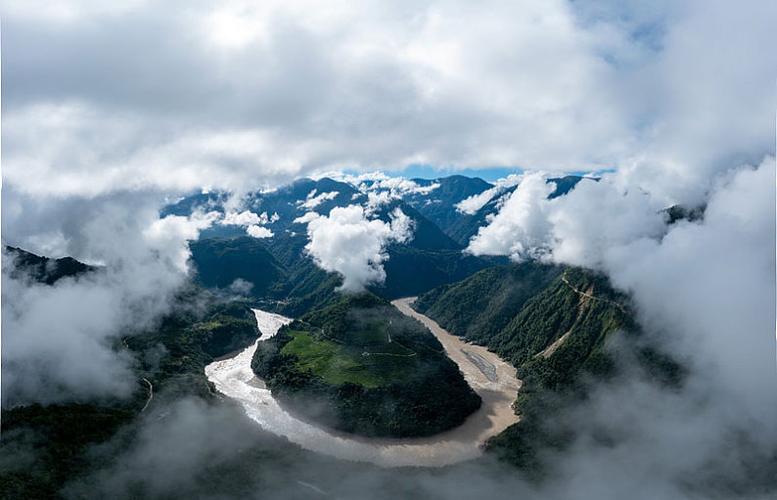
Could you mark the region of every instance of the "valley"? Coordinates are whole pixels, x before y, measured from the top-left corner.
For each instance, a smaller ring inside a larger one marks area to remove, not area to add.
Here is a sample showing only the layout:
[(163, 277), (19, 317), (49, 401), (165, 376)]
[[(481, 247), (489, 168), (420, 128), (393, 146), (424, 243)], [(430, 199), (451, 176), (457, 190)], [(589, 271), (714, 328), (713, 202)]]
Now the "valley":
[(624, 2), (579, 0), (344, 2), (284, 1), (3, 0), (0, 9), (0, 199), (0, 500), (702, 500), (777, 500), (777, 213), (776, 84), (775, 32), (777, 0)]
[[(433, 321), (409, 307), (413, 298), (395, 300), (392, 304), (405, 315), (417, 319), (427, 326), (444, 347), (448, 356), (455, 361), (467, 382), (483, 400), (482, 406), (457, 427), (429, 437), (394, 439), (365, 437), (333, 431), (296, 415), (276, 400), (264, 382), (251, 371), (251, 360), (258, 345), (276, 335), (279, 329), (293, 320), (259, 310), (254, 310), (261, 333), (260, 339), (253, 345), (231, 358), (214, 362), (205, 367), (206, 375), (220, 393), (239, 402), (247, 415), (265, 430), (284, 437), (308, 450), (346, 460), (368, 462), (385, 467), (438, 467), (478, 458), (483, 452), (483, 444), (519, 419), (511, 408), (521, 384), (515, 377), (515, 369), (482, 347), (466, 344), (441, 328)], [(498, 379), (493, 382), (462, 353), (464, 349), (497, 367)]]
[[(323, 193), (316, 217), (356, 201), (368, 207), (375, 192), (331, 179), (301, 180), (272, 192), (247, 194), (243, 201), (274, 234), (268, 238), (250, 237), (240, 225), (216, 224), (189, 243), (193, 275), (175, 295), (168, 313), (146, 330), (121, 334), (114, 343), (116, 352), (136, 360), (131, 374), (138, 384), (130, 398), (46, 407), (37, 406), (3, 410), (3, 432), (10, 436), (38, 435), (47, 442), (40, 465), (6, 474), (0, 481), (12, 491), (24, 491), (28, 484), (37, 484), (50, 495), (62, 488), (71, 472), (100, 470), (101, 462), (92, 455), (108, 445), (127, 451), (149, 423), (165, 417), (180, 401), (200, 400), (212, 408), (232, 408), (240, 414), (254, 439), (277, 439), (272, 446), (252, 448), (262, 457), (246, 464), (264, 464), (268, 457), (304, 456), (319, 463), (333, 460), (331, 467), (442, 468), (497, 459), (535, 478), (547, 471), (541, 452), (566, 448), (575, 429), (544, 427), (545, 416), (556, 414), (586, 395), (585, 380), (617, 376), (617, 354), (608, 347), (622, 337), (638, 338), (627, 296), (615, 291), (604, 276), (581, 268), (467, 255), (462, 244), (479, 226), (471, 221), (494, 212), (498, 200), (487, 202), (475, 216), (458, 212), (457, 203), (492, 186), (482, 181), (457, 176), (416, 183), (423, 192), (405, 193), (374, 209), (362, 223), (388, 227), (400, 209), (413, 229), (412, 238), (402, 243), (387, 242), (377, 257), (385, 280), (366, 284), (361, 291), (343, 290), (343, 274), (323, 269), (307, 247), (311, 237), (296, 220), (310, 213), (310, 201)], [(103, 278), (110, 268), (87, 266), (73, 259), (54, 260), (9, 248), (19, 266), (15, 272), (47, 288)], [(171, 217), (185, 217), (212, 209), (226, 215), (227, 194), (211, 194), (188, 197), (161, 211)], [(645, 349), (637, 360), (670, 385), (681, 379), (682, 370), (667, 357)], [(50, 477), (46, 470), (59, 463), (60, 474)], [(241, 473), (239, 468), (219, 473), (225, 478)], [(73, 419), (84, 424), (71, 433)], [(99, 435), (88, 431), (95, 425), (102, 426)], [(301, 475), (303, 483), (316, 476)]]

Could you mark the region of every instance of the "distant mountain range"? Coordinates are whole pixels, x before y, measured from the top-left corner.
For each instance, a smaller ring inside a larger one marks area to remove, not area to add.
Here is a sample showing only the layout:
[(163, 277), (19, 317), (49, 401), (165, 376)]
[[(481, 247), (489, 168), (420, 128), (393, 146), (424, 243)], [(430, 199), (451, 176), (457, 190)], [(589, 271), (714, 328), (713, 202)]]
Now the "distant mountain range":
[[(257, 307), (299, 318), (257, 349), (252, 366), (278, 397), (300, 414), (341, 430), (369, 436), (423, 436), (456, 426), (479, 405), (479, 401), (431, 334), (395, 310), (385, 299), (419, 294), (415, 307), (453, 334), (486, 347), (516, 367), (523, 384), (514, 407), (522, 420), (487, 442), (487, 451), (531, 474), (543, 474), (542, 451), (569, 447), (575, 429), (544, 426), (544, 415), (560, 412), (586, 396), (586, 379), (616, 377), (624, 360), (640, 366), (663, 384), (681, 384), (684, 369), (667, 356), (644, 347), (626, 355), (618, 350), (619, 338), (640, 338), (628, 297), (616, 291), (604, 276), (584, 269), (533, 262), (512, 263), (502, 258), (482, 258), (461, 253), (469, 239), (515, 188), (460, 176), (431, 180), (415, 180), (402, 186), (375, 180), (356, 185), (332, 179), (304, 179), (273, 191), (247, 194), (240, 210), (250, 210), (274, 236), (259, 239), (247, 235), (245, 226), (216, 224), (189, 245), (197, 272), (194, 283), (179, 292), (172, 312), (156, 327), (118, 339), (115, 348), (135, 356), (138, 387), (130, 400), (3, 410), (3, 432), (38, 432), (47, 439), (47, 453), (42, 464), (4, 482), (10, 491), (26, 491), (26, 484), (41, 484), (46, 492), (56, 491), (79, 465), (66, 457), (84, 457), (90, 447), (111, 437), (123, 426), (141, 425), (138, 416), (149, 403), (162, 407), (177, 397), (191, 395), (215, 402), (216, 394), (204, 375), (204, 367), (214, 359), (250, 346), (259, 334), (250, 308)], [(373, 216), (387, 221), (392, 210), (400, 208), (416, 225), (413, 240), (387, 246), (386, 281), (354, 296), (335, 291), (343, 277), (323, 270), (303, 250), (308, 241), (306, 227), (293, 221), (313, 209), (321, 214), (355, 203), (366, 205), (377, 196), (388, 198), (373, 207)], [(50, 259), (15, 248), (6, 248), (14, 263), (11, 272), (49, 285), (100, 270), (70, 258)], [(162, 210), (162, 215), (189, 215), (199, 210), (226, 212), (233, 202), (227, 193), (207, 193), (184, 198)], [(564, 196), (582, 179), (578, 176), (551, 180), (557, 186), (551, 196)], [(701, 212), (675, 208), (667, 213), (676, 219), (702, 217)], [(460, 211), (461, 201), (484, 194), (475, 210)], [(296, 394), (317, 401), (315, 412)], [(163, 392), (150, 401), (150, 385)], [(62, 476), (48, 477), (51, 469), (62, 470)]]
[[(369, 206), (372, 198), (384, 197), (372, 208), (376, 217), (387, 221), (391, 212), (398, 208), (414, 222), (413, 238), (407, 243), (390, 245), (387, 250), (390, 259), (385, 263), (386, 279), (384, 283), (370, 287), (371, 292), (388, 299), (422, 293), (440, 285), (460, 280), (485, 267), (507, 262), (505, 258), (477, 257), (461, 253), (469, 240), (487, 221), (488, 216), (497, 212), (504, 197), (512, 193), (516, 186), (501, 189), (479, 178), (455, 175), (436, 179), (371, 179), (347, 182), (329, 178), (301, 179), (272, 191), (247, 193), (241, 200), (241, 209), (266, 217), (264, 225), (274, 236), (260, 239), (247, 236), (245, 227), (234, 225), (216, 225), (202, 232), (199, 240), (192, 243), (193, 260), (201, 283), (209, 287), (227, 287), (237, 279), (252, 283), (251, 296), (283, 301), (282, 312), (292, 315), (303, 312), (311, 305), (320, 303), (315, 297), (322, 295), (321, 286), (332, 287), (339, 285), (339, 277), (325, 272), (314, 265), (303, 249), (308, 241), (305, 225), (294, 221), (312, 210), (326, 216), (332, 208), (358, 204)], [(189, 215), (198, 210), (225, 212), (230, 195), (220, 191), (186, 197), (164, 208), (160, 215)], [(494, 196), (473, 213), (465, 213), (459, 207), (460, 202), (491, 190)], [(547, 179), (557, 187), (550, 197), (565, 195), (584, 177), (578, 176)]]

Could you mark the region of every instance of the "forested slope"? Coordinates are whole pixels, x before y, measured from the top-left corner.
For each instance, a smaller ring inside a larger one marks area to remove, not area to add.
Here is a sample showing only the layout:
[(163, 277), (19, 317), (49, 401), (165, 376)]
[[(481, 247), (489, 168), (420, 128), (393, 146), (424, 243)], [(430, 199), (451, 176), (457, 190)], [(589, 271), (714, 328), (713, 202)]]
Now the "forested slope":
[[(544, 411), (558, 411), (568, 397), (584, 397), (582, 387), (583, 373), (596, 377), (608, 377), (614, 373), (616, 365), (607, 346), (616, 335), (638, 335), (626, 297), (614, 290), (603, 276), (588, 270), (528, 262), (483, 270), (462, 282), (438, 288), (418, 298), (415, 306), (452, 333), (486, 346), (514, 365), (524, 385), (518, 396), (516, 410), (523, 420), (489, 442), (489, 449), (511, 462), (528, 469), (538, 469), (538, 459), (533, 450), (549, 446), (564, 446), (567, 436), (562, 429), (547, 430), (542, 425)], [(648, 364), (657, 365), (664, 373), (677, 374), (677, 366), (654, 353), (644, 352), (641, 360)]]
[(244, 303), (236, 301), (224, 302), (206, 291), (193, 287), (180, 292), (173, 311), (152, 328), (116, 340), (114, 347), (116, 351), (135, 358), (132, 369), (137, 389), (127, 398), (105, 398), (44, 405), (38, 404), (2, 408), (2, 439), (0, 443), (0, 455), (5, 459), (0, 468), (0, 498), (61, 498), (63, 486), (104, 466), (95, 451), (117, 446), (116, 453), (131, 446), (144, 422), (143, 417), (181, 397), (197, 396), (210, 403), (216, 402), (216, 394), (205, 376), (204, 367), (214, 359), (250, 345), (259, 334), (253, 313)]
[(386, 301), (368, 293), (357, 295), (342, 295), (329, 306), (315, 310), (282, 329), (275, 337), (259, 343), (252, 365), (255, 372), (264, 379), (274, 395), (295, 411), (329, 427), (366, 436), (403, 437), (432, 435), (460, 425), (466, 417), (480, 406), (480, 399), (467, 384), (455, 363), (448, 358), (438, 340), (418, 322), (403, 315)]

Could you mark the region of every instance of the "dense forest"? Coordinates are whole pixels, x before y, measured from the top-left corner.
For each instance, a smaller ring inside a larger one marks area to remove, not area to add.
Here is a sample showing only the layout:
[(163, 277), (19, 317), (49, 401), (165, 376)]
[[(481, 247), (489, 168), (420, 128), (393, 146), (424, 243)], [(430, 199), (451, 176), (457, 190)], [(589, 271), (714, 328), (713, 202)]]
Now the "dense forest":
[[(567, 444), (572, 430), (557, 427), (550, 429), (543, 426), (543, 415), (548, 411), (558, 411), (585, 396), (585, 377), (605, 378), (613, 376), (618, 367), (612, 350), (618, 336), (639, 336), (639, 331), (634, 321), (627, 297), (613, 289), (603, 275), (583, 269), (527, 262), (485, 269), (458, 283), (437, 288), (419, 297), (414, 306), (452, 333), (487, 347), (515, 365), (524, 384), (515, 403), (522, 420), (488, 442), (488, 449), (502, 458), (524, 469), (538, 473), (541, 469), (536, 450), (562, 447)], [(645, 347), (638, 350), (636, 360), (666, 384), (678, 384), (682, 375), (680, 367), (669, 358)]]
[[(480, 181), (455, 180), (441, 183), (430, 204), (411, 197), (402, 208), (416, 223), (416, 237), (410, 245), (389, 247), (386, 282), (361, 295), (343, 295), (334, 291), (343, 282), (339, 275), (322, 271), (304, 251), (308, 236), (296, 231), (290, 219), (299, 212), (289, 200), (304, 196), (312, 189), (341, 192), (329, 205), (350, 201), (357, 192), (327, 178), (317, 181), (306, 180), (254, 200), (255, 209), (280, 212), (283, 220), (268, 241), (249, 238), (230, 228), (218, 227), (191, 244), (195, 281), (178, 293), (173, 311), (146, 331), (116, 339), (114, 348), (135, 359), (136, 389), (130, 398), (4, 408), (2, 414), (3, 452), (33, 446), (36, 460), (3, 467), (0, 489), (10, 497), (55, 497), (67, 481), (98, 467), (100, 445), (128, 447), (146, 415), (161, 412), (174, 401), (193, 396), (215, 405), (222, 403), (202, 371), (213, 360), (249, 346), (259, 334), (251, 306), (299, 318), (257, 349), (252, 366), (279, 399), (297, 414), (336, 429), (366, 436), (428, 436), (458, 425), (482, 404), (433, 335), (415, 321), (401, 314), (384, 299), (421, 293), (415, 306), (452, 333), (484, 345), (515, 365), (524, 383), (516, 407), (523, 420), (489, 442), (489, 451), (527, 471), (541, 471), (537, 450), (565, 447), (571, 434), (563, 428), (545, 429), (542, 415), (560, 410), (585, 395), (584, 376), (609, 377), (618, 369), (610, 345), (618, 335), (638, 335), (626, 297), (614, 291), (603, 277), (586, 270), (535, 263), (505, 264), (505, 260), (476, 258), (462, 253), (458, 232), (475, 218), (456, 212), (454, 202), (490, 186)], [(16, 267), (10, 271), (50, 286), (65, 278), (77, 278), (101, 270), (70, 258), (50, 259), (7, 247)], [(668, 384), (679, 383), (683, 371), (664, 355), (643, 348), (636, 359)], [(212, 194), (185, 199), (166, 212), (185, 214), (203, 203), (218, 210), (225, 197)], [(249, 289), (234, 288), (237, 279), (251, 284)], [(482, 210), (493, 210), (494, 201)]]
[(342, 297), (331, 305), (311, 312), (282, 329), (275, 337), (260, 343), (252, 363), (253, 370), (265, 380), (274, 395), (294, 411), (334, 429), (366, 436), (393, 437), (411, 437), (432, 435), (461, 424), (468, 415), (479, 408), (481, 401), (464, 380), (455, 363), (448, 358), (438, 340), (417, 321), (403, 315), (387, 302), (370, 293)]
[[(254, 316), (244, 302), (222, 299), (199, 287), (190, 287), (181, 291), (176, 299), (178, 306), (155, 327), (144, 332), (118, 339), (114, 348), (135, 357), (134, 373), (137, 379), (136, 389), (128, 399), (113, 398), (44, 405), (36, 404), (2, 409), (2, 457), (17, 456), (15, 463), (4, 463), (0, 469), (0, 498), (54, 498), (66, 482), (85, 474), (101, 465), (94, 455), (95, 446), (122, 435), (116, 446), (128, 446), (141, 424), (143, 414), (166, 406), (184, 396), (195, 396), (215, 405), (217, 397), (204, 373), (204, 367), (215, 359), (250, 345), (259, 334)], [(75, 277), (84, 271), (83, 264), (67, 266)], [(27, 457), (28, 449), (35, 449), (34, 457)], [(41, 282), (52, 281), (43, 276)]]
[[(197, 271), (196, 278), (204, 287), (225, 289), (237, 280), (243, 280), (252, 284), (249, 296), (261, 301), (263, 307), (294, 317), (325, 304), (334, 286), (339, 285), (339, 276), (319, 269), (304, 250), (308, 241), (304, 225), (293, 222), (309, 210), (300, 204), (309, 193), (334, 193), (334, 197), (315, 207), (316, 213), (327, 214), (333, 207), (365, 202), (367, 195), (346, 183), (327, 178), (317, 180), (301, 179), (272, 192), (247, 194), (244, 200), (245, 206), (255, 212), (277, 215), (266, 226), (274, 232), (273, 237), (261, 240), (247, 236), (242, 227), (218, 225), (205, 230), (197, 241), (191, 242), (192, 260)], [(425, 194), (408, 194), (402, 199), (394, 199), (376, 208), (375, 217), (387, 221), (392, 210), (399, 209), (413, 221), (413, 236), (408, 242), (389, 246), (386, 250), (388, 258), (385, 263), (386, 282), (370, 285), (369, 290), (380, 297), (392, 299), (420, 294), (439, 286), (460, 281), (478, 271), (508, 261), (503, 257), (474, 256), (462, 252), (469, 240), (499, 207), (499, 196), (492, 199), (474, 214), (465, 214), (456, 207), (460, 201), (494, 187), (481, 179), (455, 175), (433, 180), (414, 179), (419, 186), (436, 187)], [(193, 195), (165, 208), (161, 215), (187, 215), (196, 209), (223, 211), (227, 195), (210, 193)], [(570, 191), (583, 178), (578, 176), (547, 179), (557, 187), (549, 197), (557, 197)], [(502, 195), (509, 193), (514, 187), (506, 190)]]

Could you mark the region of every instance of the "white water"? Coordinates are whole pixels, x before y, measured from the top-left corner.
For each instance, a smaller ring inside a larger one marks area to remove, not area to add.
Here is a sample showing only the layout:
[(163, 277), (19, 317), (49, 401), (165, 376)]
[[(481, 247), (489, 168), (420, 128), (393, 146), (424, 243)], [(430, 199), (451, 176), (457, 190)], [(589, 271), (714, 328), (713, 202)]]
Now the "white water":
[[(437, 435), (425, 438), (393, 439), (369, 439), (324, 429), (294, 417), (280, 406), (262, 381), (251, 370), (251, 360), (259, 342), (274, 336), (284, 324), (291, 322), (289, 318), (255, 309), (258, 326), (262, 335), (254, 344), (234, 357), (209, 364), (205, 369), (206, 376), (216, 387), (218, 391), (240, 403), (248, 416), (266, 430), (289, 440), (308, 450), (346, 460), (369, 462), (385, 467), (416, 466), (438, 467), (476, 458), (482, 453), (481, 447), (487, 438), (496, 434), (517, 420), (510, 407), (521, 384), (514, 377), (514, 368), (511, 377), (496, 384), (477, 379), (479, 372), (471, 366), (462, 366), (461, 355), (451, 356), (460, 366), (470, 384), (483, 399), (482, 408), (471, 415), (461, 426)], [(492, 353), (479, 346), (466, 345), (468, 350), (476, 350), (478, 354), (506, 365)], [(442, 343), (448, 350), (451, 341), (461, 341), (437, 326), (440, 331), (431, 330), (439, 339), (442, 334), (451, 337)], [(404, 313), (408, 314), (404, 307), (409, 303), (406, 299), (395, 305)]]

